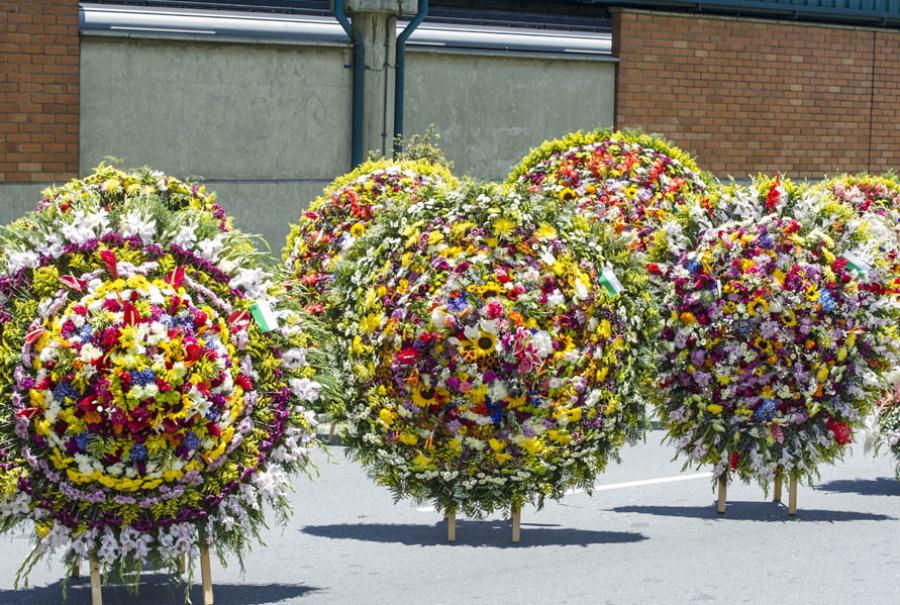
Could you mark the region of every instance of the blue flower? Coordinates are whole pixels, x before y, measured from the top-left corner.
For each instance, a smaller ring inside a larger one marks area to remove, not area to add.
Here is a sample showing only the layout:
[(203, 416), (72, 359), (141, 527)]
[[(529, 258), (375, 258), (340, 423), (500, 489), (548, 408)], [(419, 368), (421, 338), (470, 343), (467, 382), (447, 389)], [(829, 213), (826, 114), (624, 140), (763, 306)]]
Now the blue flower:
[(86, 451), (92, 437), (91, 434), (86, 431), (76, 435), (74, 439), (77, 445), (78, 449), (82, 452)]
[(822, 290), (819, 295), (818, 302), (822, 307), (825, 312), (830, 312), (834, 309), (836, 305), (836, 301), (833, 296), (829, 290)]
[(86, 342), (90, 340), (93, 335), (93, 330), (91, 326), (85, 323), (78, 332), (80, 338), (82, 342)]
[(69, 398), (73, 400), (77, 399), (80, 395), (80, 393), (70, 382), (60, 382), (53, 390), (54, 399), (58, 402), (63, 402), (64, 398)]
[(182, 444), (190, 450), (196, 450), (200, 443), (200, 438), (193, 432), (189, 432)]
[(686, 268), (692, 275), (696, 273), (700, 270), (701, 266), (699, 262), (694, 259), (689, 259), (686, 264)]
[(467, 293), (463, 293), (458, 297), (454, 297), (449, 299), (448, 303), (448, 307), (451, 311), (456, 312), (461, 312), (465, 310), (468, 306), (467, 297)]
[(771, 399), (764, 399), (757, 407), (754, 411), (753, 416), (755, 419), (767, 422), (774, 418), (778, 410), (777, 403)]
[(499, 425), (503, 419), (504, 412), (502, 404), (498, 403), (494, 403), (488, 396), (485, 401), (486, 406), (492, 417), (492, 421), (495, 425)]
[(131, 371), (131, 376), (133, 384), (141, 386), (145, 386), (149, 384), (155, 384), (157, 377), (150, 369), (140, 371), (134, 370)]
[(148, 451), (146, 447), (142, 444), (137, 444), (132, 447), (130, 454), (130, 459), (137, 462), (144, 461), (148, 458)]
[(775, 243), (772, 237), (769, 233), (765, 233), (759, 237), (758, 242), (759, 246), (765, 249), (770, 249), (774, 247)]
[(207, 419), (215, 421), (221, 416), (221, 412), (218, 408), (212, 407), (207, 411), (206, 415)]

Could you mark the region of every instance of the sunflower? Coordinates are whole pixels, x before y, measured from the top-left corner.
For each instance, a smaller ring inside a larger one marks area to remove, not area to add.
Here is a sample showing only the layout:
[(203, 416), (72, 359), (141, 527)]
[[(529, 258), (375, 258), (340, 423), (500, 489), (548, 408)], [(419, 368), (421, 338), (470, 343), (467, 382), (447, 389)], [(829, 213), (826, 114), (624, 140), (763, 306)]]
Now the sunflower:
[(477, 339), (474, 340), (474, 350), (476, 357), (485, 357), (494, 353), (497, 343), (497, 337), (489, 332), (481, 331)]
[(418, 385), (412, 389), (412, 401), (417, 407), (424, 408), (441, 402), (444, 398), (442, 396), (441, 389), (439, 389), (429, 385)]
[(558, 195), (560, 200), (565, 201), (573, 200), (577, 198), (577, 194), (572, 188), (566, 187), (561, 190)]

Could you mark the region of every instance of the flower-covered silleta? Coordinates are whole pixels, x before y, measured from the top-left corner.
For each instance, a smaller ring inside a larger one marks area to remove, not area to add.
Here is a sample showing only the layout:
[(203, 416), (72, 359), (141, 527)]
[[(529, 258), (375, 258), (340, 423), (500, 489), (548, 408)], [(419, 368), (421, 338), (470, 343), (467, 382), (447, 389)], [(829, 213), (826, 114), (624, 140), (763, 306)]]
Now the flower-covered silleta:
[(42, 193), (43, 197), (37, 206), (37, 211), (67, 213), (87, 199), (99, 204), (106, 210), (134, 199), (151, 197), (162, 202), (165, 208), (172, 211), (187, 210), (205, 213), (218, 223), (221, 230), (226, 231), (231, 228), (231, 219), (217, 202), (214, 193), (207, 192), (204, 185), (187, 183), (158, 171), (146, 169), (135, 172), (129, 172), (101, 163), (91, 174), (82, 179), (74, 179), (62, 185), (49, 187)]
[(873, 213), (886, 219), (896, 229), (900, 220), (900, 182), (893, 176), (864, 175), (842, 175), (825, 182), (821, 185), (842, 201), (850, 205), (860, 214)]
[(706, 232), (696, 249), (685, 253), (671, 274), (672, 285), (667, 304), (668, 316), (661, 338), (668, 343), (660, 377), (660, 414), (671, 438), (692, 463), (715, 465), (717, 477), (731, 471), (744, 480), (755, 478), (764, 484), (778, 474), (812, 479), (818, 464), (839, 458), (877, 399), (891, 386), (886, 377), (898, 360), (896, 280), (891, 265), (879, 256), (884, 230), (857, 217), (854, 211), (826, 194), (811, 192), (777, 180), (758, 181), (753, 188), (731, 190), (727, 210), (748, 220), (725, 223)]
[(499, 186), (471, 184), (452, 192), (436, 192), (410, 205), (386, 212), (375, 228), (349, 252), (334, 284), (335, 305), (345, 311), (337, 318), (346, 364), (359, 397), (343, 411), (350, 453), (367, 465), (377, 482), (390, 487), (396, 496), (433, 501), (438, 509), (476, 515), (550, 497), (559, 498), (573, 484), (587, 488), (643, 417), (643, 406), (636, 392), (649, 357), (642, 354), (657, 315), (643, 275), (625, 249), (584, 217), (550, 199), (536, 202)]
[(301, 216), (298, 224), (292, 226), (283, 255), (288, 268), (309, 289), (297, 293), (303, 298), (309, 312), (322, 314), (337, 265), (345, 251), (365, 233), (377, 215), (392, 204), (413, 202), (419, 199), (420, 191), (442, 186), (455, 187), (458, 182), (445, 167), (422, 160), (389, 161), (384, 159), (364, 163), (351, 172), (334, 180)]
[(546, 142), (527, 155), (510, 173), (508, 182), (529, 187), (533, 191), (542, 191), (574, 206), (594, 220), (613, 225), (616, 231), (624, 235), (633, 249), (643, 252), (653, 249), (654, 234), (661, 225), (683, 206), (690, 204), (702, 209), (702, 199), (710, 180), (687, 154), (658, 137), (639, 132), (598, 130), (590, 133), (576, 132), (556, 140)]
[(293, 308), (272, 276), (260, 268), (251, 242), (238, 231), (222, 231), (220, 221), (200, 212), (173, 212), (164, 199), (152, 194), (110, 205), (91, 194), (62, 213), (35, 212), (4, 230), (4, 255), (0, 261), (0, 371), (4, 386), (4, 405), (0, 415), (0, 532), (34, 522), (35, 549), (21, 570), (25, 574), (42, 557), (62, 547), (69, 563), (88, 557), (125, 571), (153, 560), (174, 567), (182, 555), (194, 553), (199, 543), (214, 543), (220, 555), (245, 553), (264, 525), (267, 508), (282, 517), (289, 512), (285, 494), (290, 488), (290, 475), (304, 471), (314, 436), (314, 412), (321, 399), (336, 396), (322, 353), (312, 345), (322, 337), (317, 321)]

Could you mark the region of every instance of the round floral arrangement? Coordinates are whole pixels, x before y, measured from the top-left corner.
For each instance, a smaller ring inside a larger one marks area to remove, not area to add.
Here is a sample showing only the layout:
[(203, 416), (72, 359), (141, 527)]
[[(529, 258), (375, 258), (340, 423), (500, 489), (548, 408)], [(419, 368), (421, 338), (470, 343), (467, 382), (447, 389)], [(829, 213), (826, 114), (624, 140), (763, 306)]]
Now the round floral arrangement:
[(444, 166), (421, 160), (392, 161), (383, 159), (364, 163), (351, 172), (336, 179), (310, 206), (302, 215), (298, 224), (292, 226), (282, 255), (288, 267), (308, 289), (299, 293), (310, 313), (322, 313), (338, 262), (345, 251), (365, 233), (378, 214), (391, 204), (415, 202), (419, 197), (421, 191), (443, 186), (454, 187), (459, 183)]
[(842, 201), (850, 205), (860, 214), (873, 213), (887, 219), (895, 229), (900, 219), (900, 183), (892, 176), (858, 175), (845, 174), (827, 181), (821, 185)]
[(214, 193), (208, 193), (203, 185), (187, 183), (158, 171), (147, 169), (129, 172), (101, 163), (92, 174), (82, 179), (74, 179), (60, 186), (52, 186), (42, 192), (43, 197), (37, 206), (37, 211), (66, 213), (88, 199), (107, 209), (134, 199), (151, 197), (164, 203), (166, 208), (173, 211), (184, 210), (207, 213), (218, 223), (221, 230), (226, 231), (231, 228), (231, 219), (217, 202)]
[(599, 130), (591, 133), (577, 132), (545, 143), (530, 152), (510, 173), (508, 182), (529, 187), (533, 191), (542, 191), (574, 206), (597, 221), (613, 225), (616, 231), (627, 237), (631, 248), (643, 252), (652, 249), (654, 233), (677, 209), (690, 203), (702, 208), (704, 195), (711, 180), (686, 153), (660, 138), (640, 132)]
[(264, 525), (267, 508), (284, 519), (291, 475), (306, 469), (315, 426), (313, 409), (337, 394), (322, 354), (311, 345), (323, 337), (318, 322), (294, 308), (271, 275), (260, 269), (251, 241), (236, 231), (223, 232), (219, 221), (192, 211), (173, 212), (165, 199), (150, 195), (111, 205), (90, 197), (62, 213), (36, 212), (4, 230), (5, 255), (0, 262), (0, 362), (7, 404), (0, 414), (0, 531), (11, 531), (25, 523), (34, 525), (35, 548), (19, 572), (25, 575), (43, 557), (61, 547), (69, 564), (92, 555), (104, 565), (130, 571), (151, 560), (175, 567), (182, 554), (193, 554), (201, 540), (215, 545), (220, 555), (244, 553)]
[(746, 481), (754, 477), (764, 484), (777, 473), (793, 473), (811, 480), (818, 464), (839, 458), (877, 399), (890, 386), (886, 376), (897, 360), (897, 291), (892, 270), (878, 255), (878, 229), (857, 218), (852, 209), (825, 195), (804, 195), (802, 189), (787, 187), (776, 178), (733, 197), (730, 210), (752, 216), (749, 220), (725, 223), (706, 232), (695, 249), (685, 253), (671, 273), (672, 285), (666, 305), (669, 312), (661, 337), (669, 345), (661, 366), (659, 412), (672, 440), (692, 463), (714, 465), (718, 476), (730, 470)]
[(900, 480), (900, 397), (897, 389), (892, 396), (879, 402), (877, 414), (878, 427), (880, 434), (876, 437), (878, 445), (885, 445), (893, 454), (897, 462), (896, 473), (898, 480)]
[(433, 501), (439, 510), (461, 510), (471, 515), (561, 496), (573, 484), (590, 490), (596, 475), (643, 418), (643, 404), (636, 391), (650, 357), (641, 354), (654, 327), (655, 307), (645, 287), (647, 275), (637, 269), (627, 250), (584, 217), (550, 199), (534, 202), (497, 185), (472, 184), (453, 192), (437, 192), (411, 205), (386, 211), (376, 227), (349, 252), (335, 281), (334, 296), (343, 312), (336, 322), (344, 344), (344, 361), (358, 395), (343, 412), (350, 453), (368, 466), (375, 479), (401, 497)]

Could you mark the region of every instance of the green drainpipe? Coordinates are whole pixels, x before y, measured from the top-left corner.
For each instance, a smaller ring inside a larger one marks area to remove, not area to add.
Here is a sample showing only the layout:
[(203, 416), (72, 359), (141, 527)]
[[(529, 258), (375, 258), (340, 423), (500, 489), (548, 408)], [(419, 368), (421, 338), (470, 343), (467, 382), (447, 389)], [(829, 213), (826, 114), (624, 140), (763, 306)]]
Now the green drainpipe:
[(417, 14), (396, 39), (396, 57), (394, 111), (394, 153), (396, 154), (402, 151), (400, 140), (403, 134), (405, 66), (405, 55), (406, 41), (414, 31), (424, 20), (428, 13), (428, 0), (419, 0)]
[(362, 37), (354, 32), (345, 11), (344, 0), (334, 0), (334, 10), (335, 16), (353, 43), (352, 78), (352, 167), (354, 168), (362, 163), (363, 107), (365, 57), (365, 44)]

